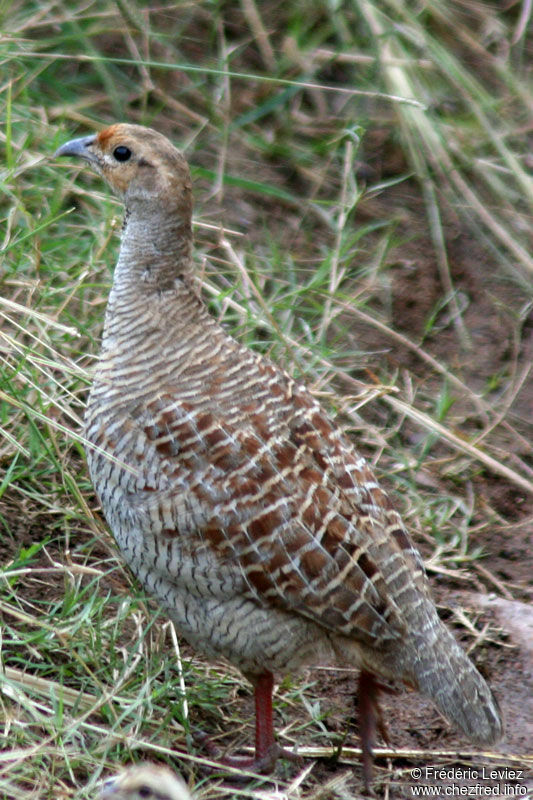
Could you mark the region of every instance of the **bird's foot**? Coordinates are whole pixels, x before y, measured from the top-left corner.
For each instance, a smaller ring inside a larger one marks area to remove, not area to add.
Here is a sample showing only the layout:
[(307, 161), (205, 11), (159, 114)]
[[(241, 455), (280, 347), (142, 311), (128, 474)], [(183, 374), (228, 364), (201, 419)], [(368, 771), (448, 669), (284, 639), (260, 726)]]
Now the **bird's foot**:
[[(228, 767), (262, 775), (267, 775), (273, 773), (278, 758), (294, 761), (300, 761), (300, 757), (292, 751), (283, 748), (275, 742), (271, 743), (265, 752), (257, 753), (252, 757), (224, 755), (221, 751), (211, 740), (207, 734), (193, 729), (192, 734), (195, 741), (206, 752), (210, 759), (222, 768)], [(251, 780), (246, 776), (232, 776), (234, 780), (244, 781)], [(218, 771), (215, 765), (209, 770), (214, 772)]]

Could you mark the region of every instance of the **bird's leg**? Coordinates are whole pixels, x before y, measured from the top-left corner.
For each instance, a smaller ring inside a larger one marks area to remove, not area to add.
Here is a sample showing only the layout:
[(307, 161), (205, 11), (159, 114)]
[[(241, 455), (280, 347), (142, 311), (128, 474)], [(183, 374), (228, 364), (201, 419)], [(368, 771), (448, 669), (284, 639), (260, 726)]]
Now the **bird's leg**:
[(363, 779), (366, 793), (372, 794), (373, 756), (373, 748), (377, 730), (388, 745), (389, 741), (388, 733), (384, 723), (379, 702), (379, 695), (381, 690), (387, 688), (382, 686), (372, 673), (362, 670), (359, 677), (358, 688), (358, 700), (360, 735), (362, 752)]
[(272, 673), (265, 671), (256, 679), (254, 696), (255, 702), (255, 755), (253, 761), (253, 770), (265, 774), (272, 772), (279, 757), (295, 761), (299, 760), (298, 755), (291, 751), (281, 747), (275, 740), (274, 735), (272, 699), (274, 680)]
[(272, 698), (274, 682), (272, 673), (266, 671), (256, 680), (254, 693), (255, 707), (255, 755), (254, 760), (259, 763), (266, 762), (272, 762), (272, 770), (278, 757), (278, 749), (274, 737)]
[(262, 774), (270, 774), (274, 769), (278, 756), (294, 760), (298, 757), (290, 751), (286, 751), (277, 744), (274, 737), (272, 699), (274, 681), (272, 673), (266, 671), (260, 675), (252, 679), (254, 684), (255, 712), (255, 753), (253, 758), (233, 756), (221, 756), (217, 748), (202, 734), (195, 734), (195, 738), (199, 741), (207, 751), (210, 757), (217, 760), (219, 764)]

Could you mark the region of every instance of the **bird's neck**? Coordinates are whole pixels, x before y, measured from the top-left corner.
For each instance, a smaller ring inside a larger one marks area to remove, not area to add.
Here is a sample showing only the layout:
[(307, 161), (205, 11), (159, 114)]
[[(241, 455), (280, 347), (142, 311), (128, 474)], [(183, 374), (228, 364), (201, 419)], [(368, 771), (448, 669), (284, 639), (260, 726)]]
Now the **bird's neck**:
[(131, 292), (148, 293), (165, 291), (175, 285), (176, 279), (192, 274), (192, 235), (190, 214), (182, 214), (179, 209), (144, 205), (126, 210), (118, 262), (115, 272), (114, 281), (115, 292)]
[(131, 343), (134, 335), (142, 335), (143, 341), (153, 337), (162, 353), (164, 343), (169, 337), (175, 341), (185, 338), (203, 321), (207, 325), (211, 320), (196, 290), (193, 272), (191, 223), (190, 216), (181, 216), (177, 213), (165, 213), (160, 209), (156, 214), (146, 209), (142, 214), (132, 211), (126, 214), (118, 261), (115, 269), (112, 289), (109, 296), (102, 342), (102, 360), (105, 361), (106, 353), (123, 352), (129, 360), (136, 359)]

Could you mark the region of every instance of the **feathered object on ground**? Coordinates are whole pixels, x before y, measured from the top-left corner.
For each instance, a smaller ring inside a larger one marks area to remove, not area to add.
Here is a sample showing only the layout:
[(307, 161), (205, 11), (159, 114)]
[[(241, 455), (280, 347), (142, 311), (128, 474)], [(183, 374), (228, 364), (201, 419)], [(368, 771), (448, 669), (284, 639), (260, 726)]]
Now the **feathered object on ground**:
[(101, 790), (100, 800), (192, 800), (191, 795), (183, 781), (166, 767), (155, 764), (142, 764), (126, 768), (122, 773), (105, 781)]

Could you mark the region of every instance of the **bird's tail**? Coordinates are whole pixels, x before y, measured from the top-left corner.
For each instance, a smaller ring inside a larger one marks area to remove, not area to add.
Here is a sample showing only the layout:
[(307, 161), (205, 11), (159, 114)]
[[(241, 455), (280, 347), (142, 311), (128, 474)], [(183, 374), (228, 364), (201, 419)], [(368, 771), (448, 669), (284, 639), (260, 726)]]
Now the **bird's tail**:
[(481, 744), (489, 744), (498, 740), (502, 734), (502, 723), (499, 707), (487, 684), (469, 658), (459, 646), (451, 633), (439, 620), (433, 627), (432, 646), (426, 639), (416, 651), (412, 668), (419, 691), (430, 699), (451, 723), (459, 727), (471, 741)]

